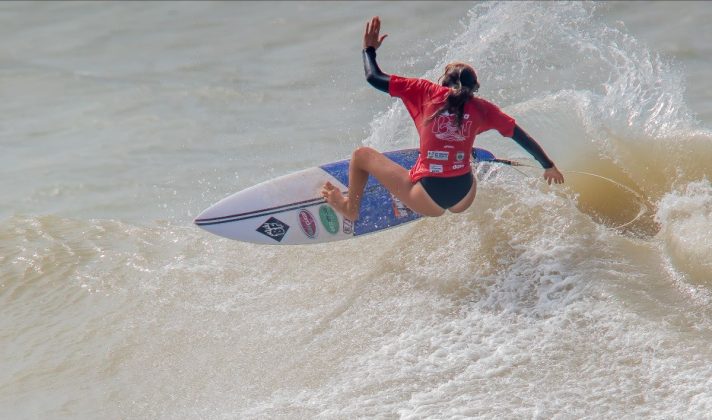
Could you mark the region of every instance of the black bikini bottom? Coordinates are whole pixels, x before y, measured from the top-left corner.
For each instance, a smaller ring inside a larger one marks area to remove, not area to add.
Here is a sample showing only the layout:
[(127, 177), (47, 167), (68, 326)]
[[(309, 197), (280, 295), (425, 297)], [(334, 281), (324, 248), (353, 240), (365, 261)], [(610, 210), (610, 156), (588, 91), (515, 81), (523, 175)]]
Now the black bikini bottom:
[(419, 181), (425, 190), (435, 203), (442, 208), (447, 209), (453, 206), (462, 200), (469, 193), (474, 181), (472, 171), (462, 175), (453, 177), (423, 177)]

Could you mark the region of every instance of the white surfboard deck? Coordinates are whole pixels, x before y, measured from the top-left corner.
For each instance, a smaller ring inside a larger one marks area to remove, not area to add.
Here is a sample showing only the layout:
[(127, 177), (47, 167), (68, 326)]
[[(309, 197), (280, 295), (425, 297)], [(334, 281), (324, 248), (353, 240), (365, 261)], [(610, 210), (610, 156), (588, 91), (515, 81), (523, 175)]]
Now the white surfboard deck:
[[(349, 159), (296, 172), (266, 181), (231, 195), (208, 208), (195, 218), (194, 223), (209, 232), (227, 238), (250, 243), (274, 245), (297, 245), (323, 243), (348, 239), (380, 231), (417, 220), (422, 217), (406, 207), (371, 176), (368, 181), (362, 202), (358, 220), (354, 222), (344, 218), (325, 202), (320, 193), (323, 184), (328, 181), (343, 191), (347, 191)], [(411, 168), (418, 156), (418, 149), (405, 149), (384, 153), (392, 160), (406, 168)], [(476, 165), (485, 165), (495, 157), (484, 149), (473, 149), (473, 155)]]

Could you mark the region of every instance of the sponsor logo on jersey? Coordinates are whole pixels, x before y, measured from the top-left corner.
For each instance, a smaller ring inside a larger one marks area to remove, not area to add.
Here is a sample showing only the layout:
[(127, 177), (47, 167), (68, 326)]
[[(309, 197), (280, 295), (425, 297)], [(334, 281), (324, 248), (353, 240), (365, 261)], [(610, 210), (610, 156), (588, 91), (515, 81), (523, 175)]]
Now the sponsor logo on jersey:
[(269, 237), (279, 242), (283, 239), (290, 227), (285, 223), (271, 216), (269, 219), (259, 226), (256, 230), (264, 235)]
[[(459, 128), (456, 122), (456, 115), (445, 112), (436, 117), (433, 121), (432, 126), (432, 132), (436, 138), (446, 141), (460, 142), (465, 141), (469, 135), (472, 124), (472, 121), (463, 121)], [(462, 120), (469, 120), (469, 114), (465, 114)]]
[(312, 214), (308, 210), (304, 209), (298, 213), (298, 219), (301, 229), (305, 235), (309, 238), (314, 239), (318, 235), (318, 231), (316, 221)]
[(453, 171), (454, 170), (457, 170), (465, 167), (465, 165), (463, 164), (456, 164), (452, 166)]
[(433, 151), (429, 150), (427, 153), (427, 157), (428, 159), (445, 161), (449, 159), (449, 152), (447, 151)]
[(465, 157), (465, 153), (462, 151), (458, 151), (456, 155), (456, 161), (459, 161), (457, 162), (464, 160)]
[(349, 235), (353, 234), (353, 230), (354, 224), (351, 220), (344, 218), (343, 221), (343, 233)]
[(322, 205), (319, 209), (319, 216), (322, 224), (327, 231), (331, 234), (336, 234), (339, 229), (339, 224), (338, 217), (335, 212), (330, 206), (326, 205)]
[(432, 173), (442, 173), (443, 171), (443, 165), (439, 164), (430, 164), (429, 167), (429, 171)]

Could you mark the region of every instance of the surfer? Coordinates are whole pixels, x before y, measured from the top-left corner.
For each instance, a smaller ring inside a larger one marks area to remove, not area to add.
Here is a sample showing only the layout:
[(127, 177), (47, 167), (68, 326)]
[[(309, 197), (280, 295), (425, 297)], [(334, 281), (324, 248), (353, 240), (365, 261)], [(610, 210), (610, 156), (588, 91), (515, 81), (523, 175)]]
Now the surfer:
[(545, 170), (543, 176), (548, 183), (564, 183), (563, 176), (536, 141), (517, 125), (514, 119), (503, 112), (496, 105), (473, 95), (480, 88), (475, 70), (466, 63), (454, 62), (447, 65), (437, 84), (427, 80), (384, 74), (376, 63), (376, 51), (388, 35), (379, 36), (381, 20), (376, 16), (366, 23), (362, 53), (367, 81), (374, 87), (403, 101), (417, 128), (420, 139), (420, 154), (413, 168), (407, 170), (373, 148), (360, 146), (353, 152), (349, 167), (349, 197), (344, 197), (339, 189), (329, 182), (325, 183), (321, 192), (326, 201), (350, 221), (358, 218), (361, 200), (369, 174), (374, 176), (380, 183), (405, 205), (421, 215), (433, 217), (441, 216), (447, 210), (456, 213), (465, 211), (475, 201), (476, 185), (470, 163), (472, 149), (476, 135), (494, 128), (503, 136), (512, 138), (538, 161)]

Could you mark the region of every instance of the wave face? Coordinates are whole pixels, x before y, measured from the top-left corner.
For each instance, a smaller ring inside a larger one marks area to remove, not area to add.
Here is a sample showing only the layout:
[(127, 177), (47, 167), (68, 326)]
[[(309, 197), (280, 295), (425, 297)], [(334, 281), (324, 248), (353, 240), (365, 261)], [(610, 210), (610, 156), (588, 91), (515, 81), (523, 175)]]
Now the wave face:
[[(379, 235), (309, 247), (260, 247), (216, 238), (191, 226), (186, 216), (225, 192), (276, 175), (286, 157), (255, 141), (248, 125), (235, 146), (223, 140), (232, 128), (218, 106), (237, 101), (241, 112), (267, 120), (281, 110), (283, 86), (269, 86), (263, 96), (253, 93), (250, 82), (226, 70), (245, 56), (272, 61), (285, 54), (293, 63), (315, 48), (304, 20), (273, 16), (273, 6), (193, 5), (166, 11), (162, 3), (141, 9), (114, 4), (138, 28), (152, 28), (162, 11), (174, 13), (174, 24), (166, 22), (166, 38), (148, 38), (140, 55), (177, 37), (186, 41), (180, 60), (164, 60), (154, 74), (137, 78), (143, 69), (134, 62), (112, 69), (105, 85), (98, 64), (85, 57), (83, 62), (94, 81), (93, 94), (103, 95), (104, 88), (126, 92), (109, 103), (126, 108), (123, 121), (137, 121), (133, 131), (168, 130), (171, 138), (146, 145), (145, 163), (157, 162), (157, 154), (188, 173), (166, 175), (144, 188), (122, 171), (118, 178), (97, 178), (87, 184), (72, 184), (80, 172), (62, 182), (59, 174), (56, 194), (46, 185), (36, 186), (34, 198), (22, 202), (21, 211), (7, 211), (0, 233), (0, 418), (702, 417), (712, 412), (712, 134), (685, 103), (685, 72), (630, 34), (623, 23), (612, 23), (605, 3), (493, 2), (461, 6), (467, 12), (455, 33), (436, 29), (403, 30), (430, 34), (435, 47), (429, 58), (394, 65), (400, 71), (436, 80), (445, 64), (455, 60), (475, 63), (483, 96), (498, 104), (542, 144), (567, 177), (566, 187), (549, 187), (540, 178), (540, 170), (499, 167), (478, 183), (478, 196), (470, 212), (427, 219)], [(180, 97), (194, 101), (190, 110), (218, 138), (205, 141), (227, 149), (190, 160), (185, 154), (197, 148), (191, 139), (180, 153), (165, 154), (179, 129), (163, 103), (157, 112), (142, 93), (140, 103), (133, 103), (138, 91), (177, 101)], [(179, 36), (232, 32), (224, 7), (244, 14), (242, 24), (267, 16), (280, 34), (293, 34), (292, 43), (215, 41), (237, 57), (233, 63)], [(415, 146), (416, 135), (403, 104), (387, 101), (368, 117), (371, 131), (344, 134), (383, 150)], [(227, 151), (235, 156), (263, 156), (269, 170), (218, 180), (211, 162)], [(320, 12), (349, 30), (347, 22), (361, 22), (359, 7), (342, 4), (330, 11), (317, 11), (313, 4), (282, 5), (297, 17)], [(184, 84), (203, 73), (189, 65), (190, 50), (214, 59), (202, 70), (248, 89)], [(478, 144), (500, 156), (532, 162), (515, 144), (494, 132), (478, 137)], [(414, 16), (442, 11), (441, 3), (380, 4), (381, 17), (413, 6)], [(295, 159), (312, 143), (315, 130), (291, 130)], [(41, 65), (70, 67), (72, 55), (58, 49)], [(63, 203), (52, 214), (32, 207), (56, 197)], [(112, 40), (94, 21), (77, 25), (101, 34), (92, 43)], [(91, 125), (111, 124), (97, 110), (66, 112), (92, 115)], [(86, 154), (61, 158), (90, 172)], [(75, 4), (44, 11), (45, 14), (80, 13)], [(347, 98), (358, 104), (369, 104), (365, 89)], [(158, 222), (136, 219), (139, 210), (160, 215)], [(317, 83), (297, 87), (316, 98), (321, 86)], [(132, 104), (142, 118), (163, 122), (156, 126), (132, 118)], [(201, 23), (189, 30), (170, 26), (193, 19)], [(277, 145), (284, 134), (259, 129)], [(48, 84), (57, 77), (57, 67), (42, 78)], [(633, 19), (636, 10), (616, 12)], [(21, 125), (12, 125), (15, 134), (23, 134)], [(25, 165), (42, 168), (40, 159)]]

